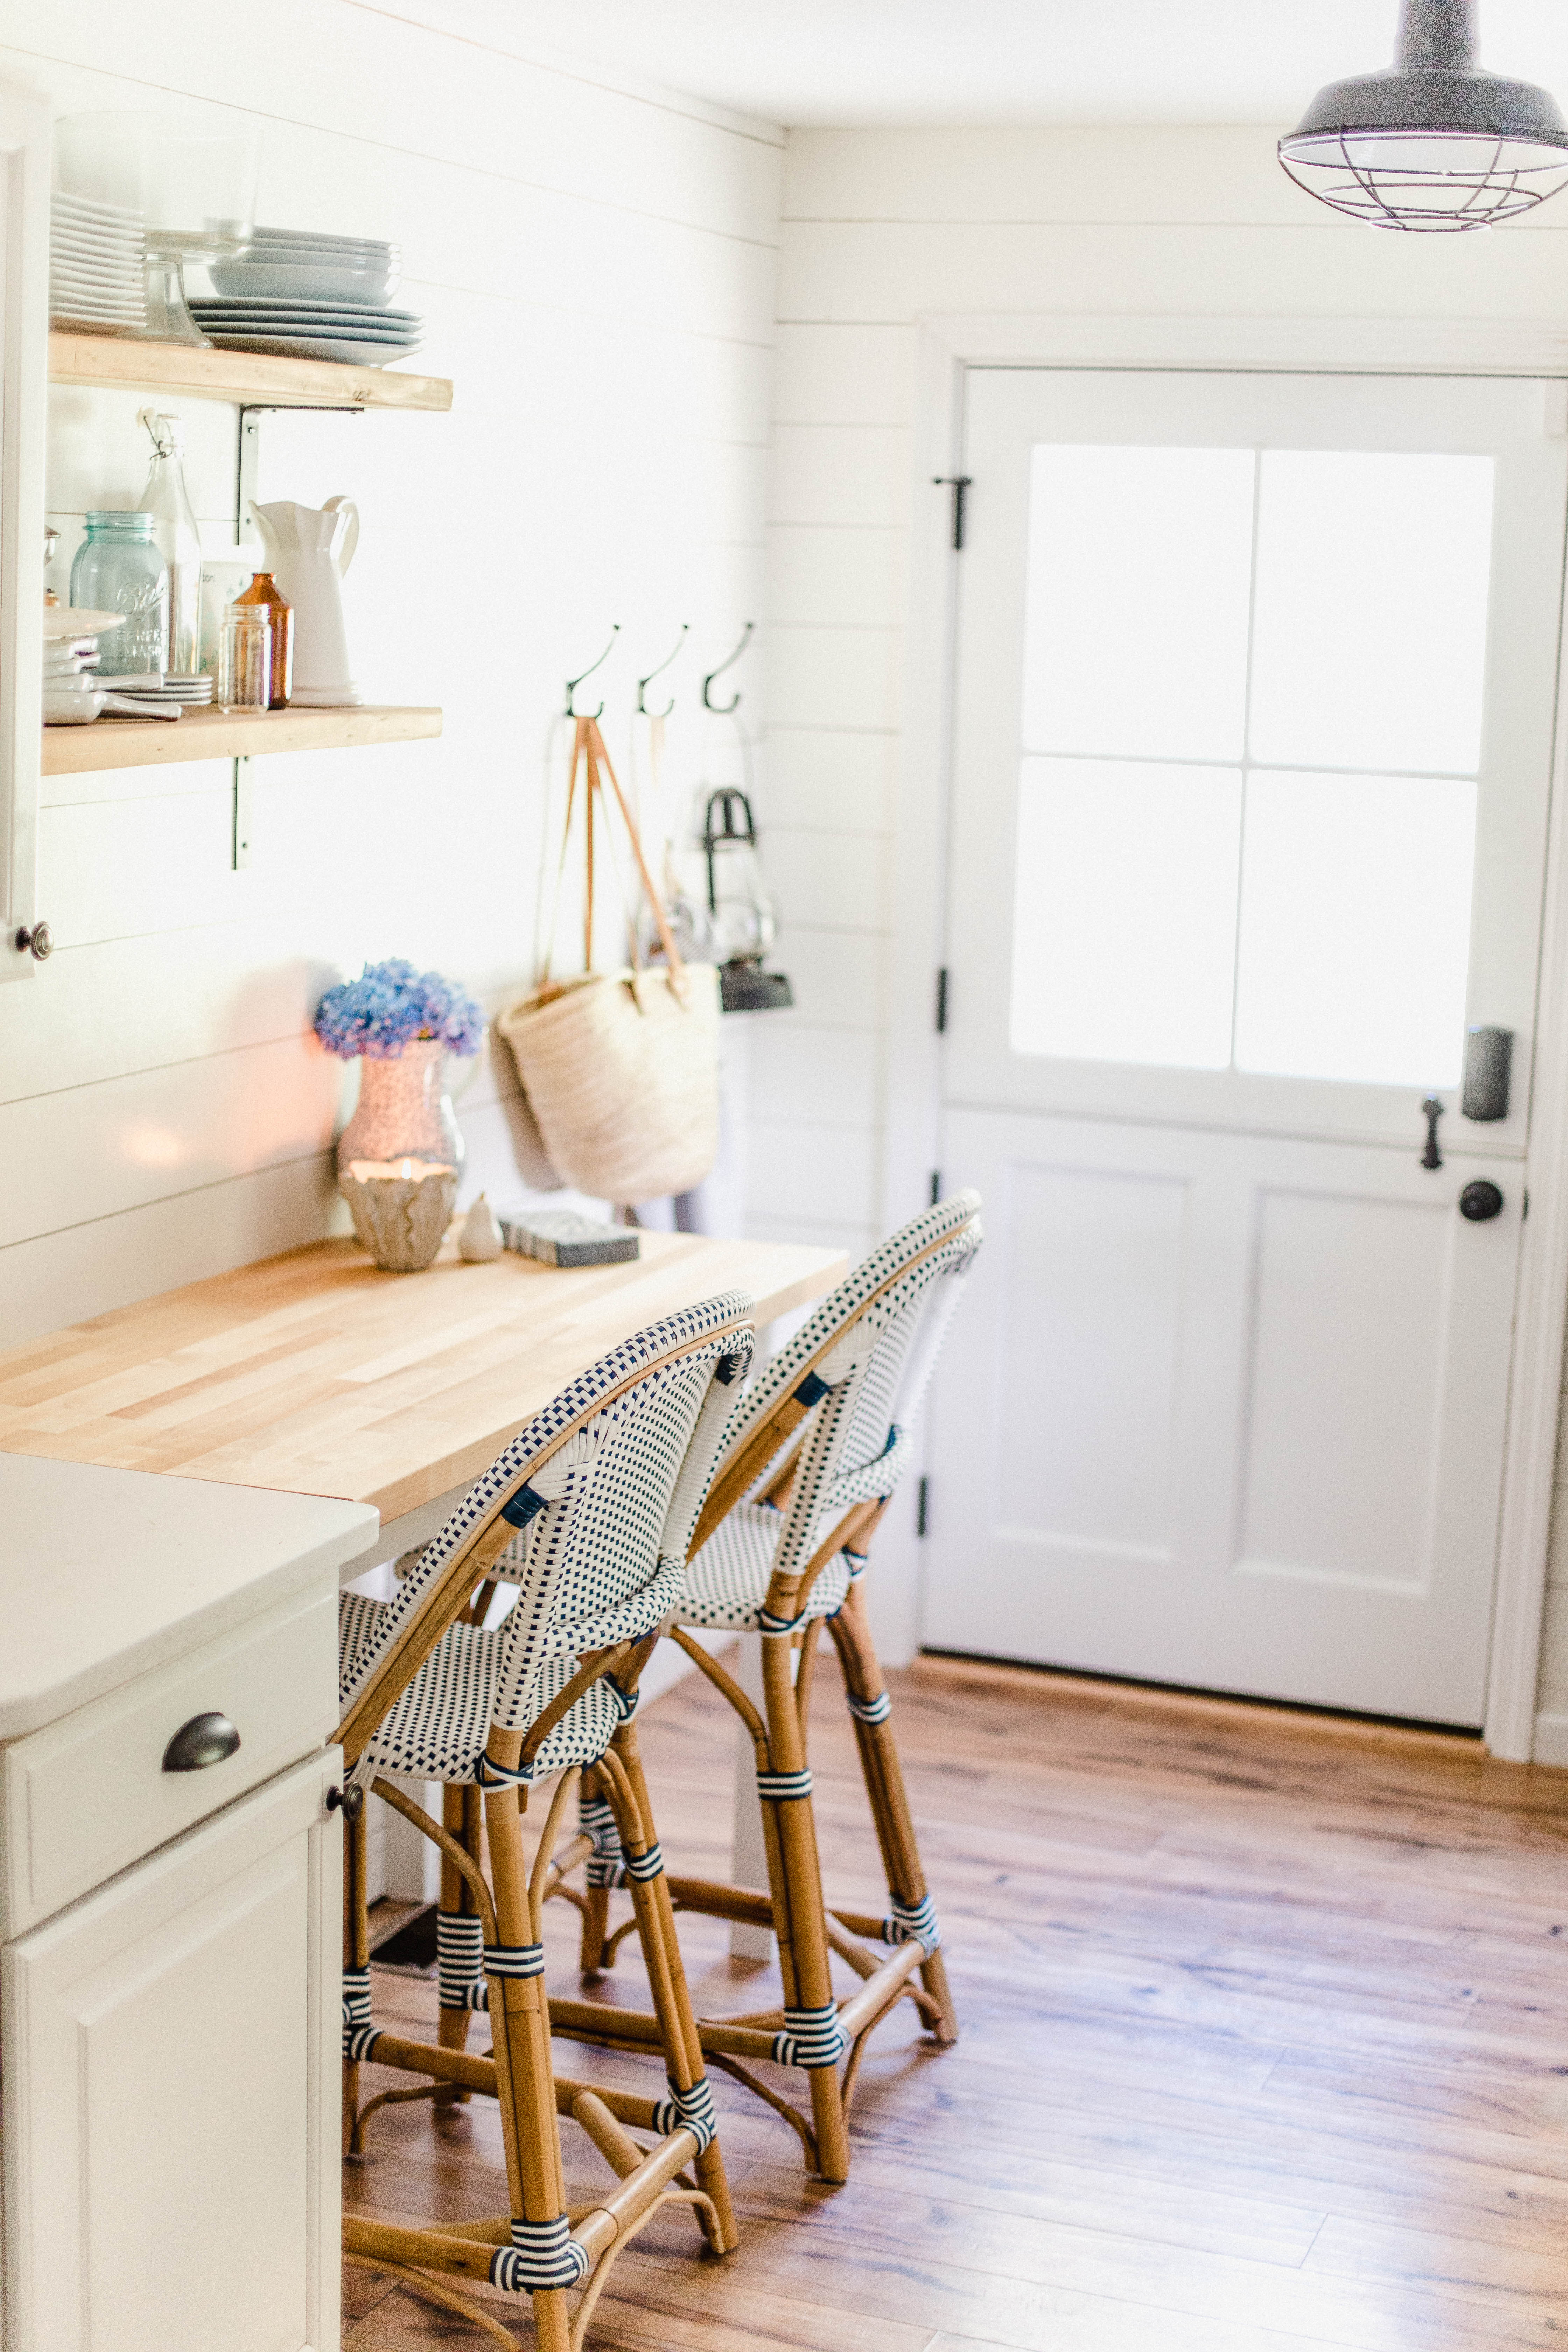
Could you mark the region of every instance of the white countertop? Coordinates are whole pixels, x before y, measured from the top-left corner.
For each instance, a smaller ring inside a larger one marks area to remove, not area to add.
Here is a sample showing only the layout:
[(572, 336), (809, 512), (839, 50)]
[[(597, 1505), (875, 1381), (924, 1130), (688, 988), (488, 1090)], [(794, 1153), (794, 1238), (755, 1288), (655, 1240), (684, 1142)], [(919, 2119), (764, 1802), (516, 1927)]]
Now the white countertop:
[(321, 1571), (363, 1555), (378, 1528), (378, 1513), (367, 1505), (0, 1453), (0, 1741), (30, 1732), (249, 1617)]

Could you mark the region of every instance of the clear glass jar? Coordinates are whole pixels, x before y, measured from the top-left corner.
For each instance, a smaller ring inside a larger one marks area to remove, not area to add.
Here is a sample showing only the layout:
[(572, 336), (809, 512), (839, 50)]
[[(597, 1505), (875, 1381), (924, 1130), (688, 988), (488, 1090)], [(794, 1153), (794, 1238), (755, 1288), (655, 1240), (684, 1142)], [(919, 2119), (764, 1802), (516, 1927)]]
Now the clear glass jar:
[(232, 604), (225, 615), (220, 635), (217, 698), (219, 708), (226, 712), (265, 713), (269, 706), (271, 684), (271, 629), (266, 606)]
[(71, 569), (69, 600), (72, 606), (126, 614), (125, 625), (111, 633), (104, 652), (104, 663), (117, 675), (163, 674), (168, 664), (169, 576), (166, 562), (153, 540), (153, 516), (142, 511), (93, 510), (87, 514), (87, 537), (76, 554)]
[(180, 418), (143, 409), (139, 418), (151, 435), (154, 454), (141, 505), (153, 520), (153, 536), (169, 568), (170, 599), (167, 671), (188, 679), (199, 671), (202, 551), (199, 532), (184, 477), (184, 427)]

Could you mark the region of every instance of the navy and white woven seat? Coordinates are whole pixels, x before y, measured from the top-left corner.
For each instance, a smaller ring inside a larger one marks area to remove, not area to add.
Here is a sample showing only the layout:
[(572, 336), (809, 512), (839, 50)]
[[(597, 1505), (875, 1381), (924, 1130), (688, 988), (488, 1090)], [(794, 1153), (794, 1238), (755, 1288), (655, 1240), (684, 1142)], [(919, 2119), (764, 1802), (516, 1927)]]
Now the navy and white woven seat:
[[(639, 1664), (683, 1594), (684, 1566), (731, 1405), (752, 1354), (751, 1299), (730, 1293), (638, 1333), (574, 1381), (504, 1449), (433, 1540), (413, 1559), (391, 1601), (347, 1592), (340, 1601), (341, 1738), (355, 1786), (374, 1785), (442, 1847), (443, 1896), (438, 1916), (440, 2043), (381, 2032), (373, 2012), (363, 1906), (363, 1817), (353, 1825), (361, 1857), (347, 1874), (350, 1948), (359, 1957), (344, 1972), (344, 2063), (377, 2063), (498, 2097), (514, 2197), (510, 2240), (487, 2258), (490, 2284), (532, 2296), (540, 2342), (567, 2343), (561, 2297), (614, 2257), (601, 2232), (580, 2242), (565, 2208), (538, 1909), (563, 1806), (581, 1767), (592, 1768), (596, 1804), (637, 1903), (637, 1924), (655, 1985), (668, 2096), (605, 2092), (615, 2115), (656, 2136), (660, 2145), (627, 2173), (625, 2130), (590, 2102), (582, 2124), (618, 2175), (627, 2229), (672, 2195), (671, 2174), (691, 2164), (705, 2235), (721, 2252), (735, 2239), (710, 2086), (692, 2057), (697, 2035), (674, 1943), (674, 1914), (631, 1727)], [(350, 2216), (345, 2246), (422, 2270), (473, 2273), (474, 2243), (439, 2227), (363, 2229)], [(523, 1867), (520, 1817), (532, 1786), (563, 1773), (531, 1875)], [(472, 1621), (504, 1540), (518, 1590), (512, 1611), (493, 1629)], [(448, 1783), (444, 1833), (393, 1783), (376, 1774)], [(472, 2011), (489, 2010), (495, 2046), (490, 2061), (463, 2052)], [(365, 2118), (396, 2093), (384, 2092), (355, 2115), (353, 2146), (361, 2145)]]
[[(940, 2042), (956, 2037), (934, 1904), (926, 1887), (889, 1720), (891, 1715), (862, 1596), (869, 1537), (915, 1455), (914, 1430), (947, 1326), (982, 1240), (977, 1194), (964, 1192), (925, 1212), (871, 1254), (816, 1310), (732, 1406), (723, 1437), (724, 1459), (669, 1629), (729, 1698), (758, 1748), (757, 1793), (768, 1816), (769, 1895), (679, 1878), (670, 1883), (680, 1907), (769, 1925), (778, 1930), (784, 1999), (775, 2019), (712, 2020), (714, 2055), (769, 2059), (806, 2074), (813, 2121), (792, 2110), (816, 2168), (827, 2179), (846, 2179), (849, 2158), (838, 2060), (907, 1992)], [(874, 1913), (837, 1913), (843, 1933), (894, 1946), (895, 1958), (880, 1962), (863, 1941), (854, 1961), (861, 1986), (845, 2004), (836, 1999), (812, 1811), (812, 1778), (792, 1663), (797, 1644), (804, 1676), (825, 1623), (838, 1652), (871, 1809), (889, 1879), (887, 1901)], [(584, 1968), (605, 1966), (616, 1942), (605, 1933), (609, 1890), (624, 1882), (607, 1826), (584, 1813), (593, 1843), (584, 1902)], [(690, 1637), (697, 1628), (761, 1635), (763, 1710)]]
[[(678, 1611), (678, 1622), (689, 1626), (760, 1632), (781, 1529), (782, 1514), (771, 1505), (742, 1501), (721, 1523), (687, 1571), (685, 1593)], [(833, 1615), (844, 1601), (858, 1566), (840, 1550), (825, 1566), (798, 1606), (801, 1621)]]

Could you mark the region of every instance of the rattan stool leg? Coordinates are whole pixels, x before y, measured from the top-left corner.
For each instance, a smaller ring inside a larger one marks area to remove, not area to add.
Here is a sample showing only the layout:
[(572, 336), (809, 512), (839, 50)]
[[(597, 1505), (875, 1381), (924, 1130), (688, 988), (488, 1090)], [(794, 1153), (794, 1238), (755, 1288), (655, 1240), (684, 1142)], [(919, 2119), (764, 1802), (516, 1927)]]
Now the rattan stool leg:
[[(775, 1924), (783, 1960), (787, 1928), (790, 1969), (786, 1973), (786, 2004), (804, 2010), (821, 2010), (835, 2002), (812, 1801), (809, 1793), (780, 1801), (764, 1801), (764, 1817), (772, 1815), (773, 1833), (769, 1837), (770, 1868), (776, 1842), (778, 1876), (773, 1888)], [(762, 1663), (771, 1772), (782, 1776), (807, 1772), (806, 1753), (795, 1687), (791, 1644), (787, 1635), (763, 1635)], [(808, 2069), (820, 2175), (832, 2183), (848, 2178), (849, 2153), (838, 2072), (836, 2064)], [(789, 1974), (794, 1973), (795, 1999), (789, 2000)]]
[[(677, 2092), (687, 2092), (705, 2078), (705, 2063), (681, 1958), (667, 1878), (662, 1870), (649, 1881), (629, 1880), (654, 2006), (661, 2026), (668, 2076)], [(629, 1721), (621, 1726), (613, 1743), (613, 1767), (602, 1776), (602, 1788), (615, 1804), (614, 1764), (623, 1772), (637, 1819), (616, 1817), (625, 1849), (631, 1854), (627, 1838), (640, 1828), (643, 1852), (658, 1846), (657, 1832), (635, 1728)], [(717, 2137), (693, 2159), (696, 2182), (712, 2201), (716, 2221), (707, 2234), (715, 2253), (731, 2252), (739, 2242), (721, 2147)]]
[[(505, 2044), (504, 2071), (498, 2065), (498, 2086), (503, 2105), (510, 2105), (521, 2182), (512, 2180), (513, 2212), (531, 2222), (548, 2222), (565, 2210), (564, 2179), (554, 2092), (548, 2011), (543, 1979), (489, 1978), (492, 2042)], [(515, 1789), (500, 1789), (485, 1795), (484, 1809), (499, 1943), (512, 1947), (532, 1944), (534, 1934), (521, 1839), (520, 1804)], [(531, 2300), (539, 2352), (570, 2352), (570, 2323), (566, 2293), (559, 2289), (533, 2290)]]
[[(586, 1977), (596, 1977), (604, 1971), (610, 1906), (610, 1888), (589, 1884), (583, 1890), (582, 1927), (580, 1948), (580, 1972)], [(585, 1768), (581, 1783), (584, 1801), (605, 1794), (595, 1769), (592, 1767)]]
[[(919, 1907), (928, 1892), (894, 1737), (888, 1719), (868, 1723), (858, 1711), (853, 1716), (860, 1761), (890, 1894), (911, 1910)], [(872, 1639), (862, 1582), (855, 1582), (830, 1624), (848, 1693), (862, 1707), (874, 1705), (884, 1697), (883, 1676)], [(940, 2008), (942, 2019), (931, 2029), (938, 2043), (948, 2047), (958, 2039), (958, 2023), (940, 1948), (924, 1960), (920, 1972), (924, 1989)]]

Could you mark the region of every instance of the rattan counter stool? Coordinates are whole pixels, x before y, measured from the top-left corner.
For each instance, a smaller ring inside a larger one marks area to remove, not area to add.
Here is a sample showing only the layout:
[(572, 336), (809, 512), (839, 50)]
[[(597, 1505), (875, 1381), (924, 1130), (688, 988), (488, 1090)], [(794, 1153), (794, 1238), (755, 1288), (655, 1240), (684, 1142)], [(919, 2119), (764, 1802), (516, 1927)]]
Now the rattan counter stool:
[[(501, 2215), (416, 2229), (346, 2216), (343, 2244), (349, 2258), (393, 2273), (510, 2344), (518, 2342), (492, 2315), (429, 2275), (475, 2280), (531, 2298), (539, 2352), (577, 2352), (612, 2260), (658, 2208), (676, 2199), (691, 2203), (709, 2248), (728, 2252), (737, 2241), (723, 2164), (632, 1720), (642, 1667), (683, 1587), (684, 1563), (737, 1386), (751, 1360), (751, 1298), (730, 1293), (647, 1328), (581, 1376), (533, 1419), (476, 1484), (389, 1601), (345, 1593), (340, 1610), (342, 1740), (352, 1789), (375, 1790), (441, 1848), (446, 1896), (439, 1923), (441, 2035), (436, 2045), (378, 2029), (371, 2009), (362, 1810), (352, 1822), (345, 1888), (344, 2053), (346, 2136), (358, 2147), (369, 2115), (390, 2100), (488, 2093), (500, 2102), (510, 2210)], [(541, 1921), (564, 1809), (585, 1765), (616, 1832), (651, 1985), (668, 2096), (654, 2100), (593, 2087), (552, 2074)], [(616, 2177), (592, 2202), (567, 2208), (558, 2117), (574, 2118)], [(376, 1769), (446, 1783), (466, 1838), (436, 1822)], [(384, 2093), (359, 2110), (359, 2064), (365, 2060), (431, 2079), (418, 2089)], [(559, 1774), (531, 1872), (525, 1864), (521, 1820), (531, 1787)], [(494, 1565), (504, 1549), (518, 1591), (510, 1615), (486, 1630)], [(471, 2054), (463, 2044), (472, 2011), (489, 2008), (493, 2054)]]
[[(949, 1320), (982, 1239), (978, 1194), (963, 1192), (915, 1219), (869, 1255), (824, 1303), (731, 1410), (722, 1464), (700, 1514), (683, 1600), (672, 1611), (671, 1634), (730, 1703), (753, 1738), (768, 1864), (768, 1892), (670, 1875), (674, 1907), (766, 1926), (776, 1934), (784, 1993), (780, 2011), (698, 2021), (703, 2052), (792, 2122), (811, 2168), (830, 2182), (848, 2178), (847, 2110), (870, 2032), (900, 1998), (910, 1997), (940, 2045), (957, 2039), (936, 1914), (925, 1881), (862, 1588), (869, 1539), (913, 1454), (912, 1430)], [(807, 1743), (813, 1657), (825, 1622), (837, 1651), (890, 1897), (887, 1914), (826, 1910), (818, 1866)], [(609, 1888), (626, 1884), (635, 1864), (620, 1848), (608, 1785), (587, 1774), (581, 1806), (581, 1834), (592, 1842), (584, 1891), (562, 1887), (584, 1913), (584, 1973), (609, 1966), (631, 1922), (606, 1935)], [(651, 2042), (658, 2022), (621, 2006), (553, 1999), (550, 2013), (558, 2034), (603, 2041)], [(764, 1704), (761, 1710), (685, 1628), (761, 1633)], [(752, 2071), (758, 2059), (806, 2072), (810, 2118)], [(853, 1997), (840, 2002), (830, 1977), (831, 1953), (862, 1980)], [(896, 1948), (891, 1959), (868, 1949), (868, 1937)]]

